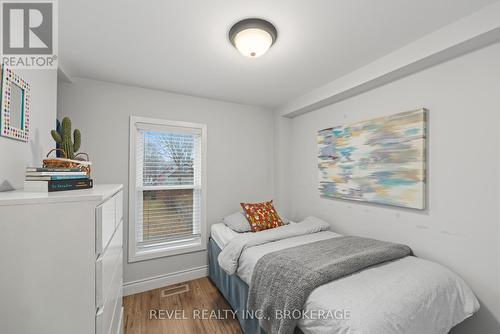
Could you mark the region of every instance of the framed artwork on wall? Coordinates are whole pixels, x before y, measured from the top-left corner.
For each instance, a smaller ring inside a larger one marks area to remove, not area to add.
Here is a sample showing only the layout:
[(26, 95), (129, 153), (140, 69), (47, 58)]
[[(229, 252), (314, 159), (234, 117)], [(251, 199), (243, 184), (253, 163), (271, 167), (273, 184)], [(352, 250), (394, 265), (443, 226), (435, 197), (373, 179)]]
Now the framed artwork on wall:
[(29, 83), (18, 75), (17, 73), (2, 65), (1, 72), (1, 101), (0, 124), (0, 135), (2, 136), (24, 141), (28, 141), (29, 137), (30, 121), (30, 101), (31, 95)]
[(419, 109), (411, 111), (359, 122), (353, 124), (329, 128), (319, 131), (317, 136), (318, 150), (319, 189), (321, 197), (360, 201), (418, 209), (425, 209), (426, 157), (426, 129), (427, 109)]

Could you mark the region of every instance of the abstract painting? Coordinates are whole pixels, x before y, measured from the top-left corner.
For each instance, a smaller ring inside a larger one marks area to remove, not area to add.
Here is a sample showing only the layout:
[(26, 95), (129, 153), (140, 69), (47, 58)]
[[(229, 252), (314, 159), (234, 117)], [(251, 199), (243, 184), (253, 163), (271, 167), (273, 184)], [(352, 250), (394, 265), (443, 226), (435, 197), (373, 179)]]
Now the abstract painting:
[(322, 197), (362, 201), (418, 209), (425, 209), (426, 127), (426, 109), (420, 109), (413, 111), (405, 112), (355, 123), (349, 125), (330, 128), (319, 131), (317, 139), (318, 147), (319, 189)]

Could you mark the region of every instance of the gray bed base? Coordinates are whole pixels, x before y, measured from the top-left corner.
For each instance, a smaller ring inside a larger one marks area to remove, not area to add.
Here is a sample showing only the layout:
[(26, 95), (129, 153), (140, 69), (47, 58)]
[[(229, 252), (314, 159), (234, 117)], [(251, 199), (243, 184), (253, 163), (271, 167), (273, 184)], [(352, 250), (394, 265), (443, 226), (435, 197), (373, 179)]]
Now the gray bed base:
[[(245, 334), (267, 334), (259, 325), (259, 320), (248, 316), (250, 314), (246, 309), (249, 288), (247, 284), (236, 275), (229, 275), (221, 269), (218, 263), (217, 258), (221, 250), (214, 240), (210, 237), (209, 242), (208, 256), (209, 258), (209, 277), (228, 302), (235, 313), (242, 329)], [(293, 334), (304, 334), (297, 326)]]

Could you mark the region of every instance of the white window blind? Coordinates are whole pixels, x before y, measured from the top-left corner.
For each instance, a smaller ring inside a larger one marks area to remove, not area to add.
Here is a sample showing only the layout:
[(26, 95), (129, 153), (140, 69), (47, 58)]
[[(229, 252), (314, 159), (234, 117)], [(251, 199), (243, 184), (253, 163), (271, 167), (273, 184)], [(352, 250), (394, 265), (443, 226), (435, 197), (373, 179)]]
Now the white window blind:
[(164, 125), (136, 122), (135, 127), (135, 228), (134, 232), (136, 252), (162, 250), (166, 247), (201, 242), (202, 224), (202, 132), (202, 128)]

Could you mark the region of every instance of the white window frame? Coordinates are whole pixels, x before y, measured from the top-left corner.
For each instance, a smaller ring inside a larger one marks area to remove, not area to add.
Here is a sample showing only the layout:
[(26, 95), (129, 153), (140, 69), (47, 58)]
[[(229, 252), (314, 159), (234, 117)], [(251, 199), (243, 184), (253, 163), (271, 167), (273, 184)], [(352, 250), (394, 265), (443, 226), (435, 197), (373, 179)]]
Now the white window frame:
[[(206, 226), (206, 164), (207, 126), (204, 124), (184, 122), (134, 116), (130, 116), (129, 151), (129, 191), (128, 258), (129, 263), (182, 254), (205, 250), (207, 249)], [(190, 241), (172, 242), (165, 244), (164, 246), (152, 248), (147, 250), (137, 249), (136, 232), (136, 166), (136, 154), (137, 126), (138, 123), (158, 128), (161, 131), (163, 127), (180, 127), (201, 130), (201, 199), (200, 228), (201, 236)]]

